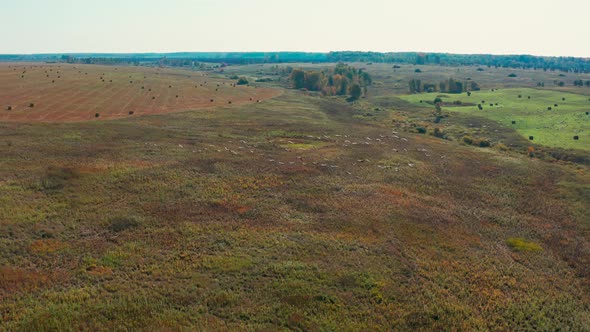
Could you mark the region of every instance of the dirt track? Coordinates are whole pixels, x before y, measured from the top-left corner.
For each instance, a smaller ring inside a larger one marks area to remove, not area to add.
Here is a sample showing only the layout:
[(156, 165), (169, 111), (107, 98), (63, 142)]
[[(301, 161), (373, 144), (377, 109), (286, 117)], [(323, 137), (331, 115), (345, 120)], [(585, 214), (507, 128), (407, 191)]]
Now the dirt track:
[(108, 120), (150, 114), (157, 114), (215, 107), (219, 106), (230, 107), (253, 103), (277, 96), (282, 92), (278, 89), (258, 88), (246, 86), (233, 86), (234, 81), (211, 78), (204, 73), (181, 70), (138, 67), (125, 67), (54, 64), (0, 64), (0, 121), (21, 122), (68, 122)]

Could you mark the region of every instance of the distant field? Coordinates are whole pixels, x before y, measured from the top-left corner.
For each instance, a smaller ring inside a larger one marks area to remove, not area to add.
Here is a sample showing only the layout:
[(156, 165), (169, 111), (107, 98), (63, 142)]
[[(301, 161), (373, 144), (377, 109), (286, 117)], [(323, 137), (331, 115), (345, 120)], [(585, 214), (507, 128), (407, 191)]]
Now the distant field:
[[(464, 112), (489, 118), (516, 130), (525, 137), (533, 136), (533, 142), (539, 144), (548, 146), (590, 150), (590, 115), (585, 114), (590, 111), (590, 99), (586, 96), (561, 92), (523, 88), (517, 89), (504, 89), (473, 92), (470, 97), (466, 94), (448, 94), (434, 93), (409, 95), (402, 98), (410, 102), (427, 106), (426, 102), (432, 102), (438, 95), (446, 105), (442, 107), (446, 110), (456, 112)], [(464, 105), (460, 106), (448, 105), (458, 100)], [(478, 104), (482, 104), (483, 110), (478, 109)], [(578, 136), (578, 140), (574, 140), (574, 136)]]
[(233, 86), (234, 81), (211, 78), (202, 73), (166, 69), (139, 67), (118, 67), (69, 65), (63, 64), (57, 65), (35, 64), (20, 65), (1, 64), (0, 69), (0, 121), (41, 122), (68, 122), (111, 119), (150, 114), (157, 114), (221, 106), (232, 106), (252, 103), (279, 95), (279, 90), (241, 86)]

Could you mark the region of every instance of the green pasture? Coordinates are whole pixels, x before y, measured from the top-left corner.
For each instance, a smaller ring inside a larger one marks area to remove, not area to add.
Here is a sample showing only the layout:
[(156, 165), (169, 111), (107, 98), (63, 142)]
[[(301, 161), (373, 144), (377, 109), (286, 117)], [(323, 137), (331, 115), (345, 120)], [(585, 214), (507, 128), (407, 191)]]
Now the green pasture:
[[(472, 92), (470, 97), (467, 93), (459, 94), (430, 93), (402, 96), (406, 100), (418, 104), (422, 101), (423, 105), (428, 106), (437, 96), (443, 100), (443, 109), (448, 111), (468, 113), (489, 118), (514, 129), (526, 138), (533, 136), (533, 143), (554, 147), (590, 150), (590, 115), (585, 114), (590, 111), (590, 101), (589, 97), (576, 94), (545, 90), (522, 88), (515, 89), (498, 89)], [(460, 101), (462, 105), (452, 105), (455, 101)], [(479, 111), (478, 104), (480, 103), (483, 109)], [(574, 136), (578, 136), (579, 140), (574, 140)]]

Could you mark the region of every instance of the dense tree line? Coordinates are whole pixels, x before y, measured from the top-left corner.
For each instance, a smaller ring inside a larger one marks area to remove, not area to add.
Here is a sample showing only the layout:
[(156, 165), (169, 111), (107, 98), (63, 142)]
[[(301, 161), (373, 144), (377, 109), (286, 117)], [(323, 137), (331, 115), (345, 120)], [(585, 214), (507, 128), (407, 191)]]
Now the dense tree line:
[(581, 80), (575, 80), (574, 82), (574, 86), (579, 86), (581, 87), (585, 85), (585, 86), (590, 87), (590, 80), (584, 81), (580, 79)]
[[(95, 63), (99, 60), (106, 63), (106, 59), (119, 63), (156, 63), (162, 59), (177, 59), (187, 62), (198, 62), (240, 64), (271, 63), (290, 63), (303, 62), (307, 63), (350, 62), (399, 63), (423, 65), (429, 64), (451, 66), (464, 66), (477, 65), (493, 67), (568, 71), (583, 73), (590, 73), (590, 59), (586, 58), (564, 57), (546, 57), (526, 55), (500, 55), (478, 54), (471, 55), (461, 54), (404, 52), (394, 53), (362, 52), (347, 51), (347, 52), (314, 53), (296, 52), (201, 52), (119, 54), (103, 54), (87, 53), (66, 55), (74, 58)], [(61, 58), (62, 54), (36, 54), (32, 55), (0, 55), (0, 61), (67, 61)]]
[(435, 65), (460, 66), (463, 65), (480, 65), (492, 67), (532, 69), (553, 70), (570, 71), (575, 72), (586, 73), (590, 72), (590, 59), (586, 58), (564, 57), (546, 57), (526, 55), (476, 55), (451, 54), (443, 53), (418, 53), (414, 52), (396, 53), (356, 52), (329, 52), (328, 56), (329, 62), (369, 62), (402, 63), (420, 65), (430, 64)]
[(456, 93), (461, 93), (467, 91), (476, 91), (481, 90), (477, 83), (473, 81), (465, 82), (458, 81), (453, 78), (449, 78), (447, 81), (443, 81), (438, 83), (438, 84), (423, 82), (419, 79), (413, 79), (409, 81), (409, 89), (410, 93), (433, 92)]
[(372, 78), (368, 73), (360, 69), (340, 63), (335, 67), (322, 70), (310, 70), (306, 71), (302, 69), (292, 69), (290, 79), (295, 89), (306, 89), (310, 91), (319, 91), (324, 95), (347, 95), (356, 100), (366, 93), (367, 87), (372, 84)]

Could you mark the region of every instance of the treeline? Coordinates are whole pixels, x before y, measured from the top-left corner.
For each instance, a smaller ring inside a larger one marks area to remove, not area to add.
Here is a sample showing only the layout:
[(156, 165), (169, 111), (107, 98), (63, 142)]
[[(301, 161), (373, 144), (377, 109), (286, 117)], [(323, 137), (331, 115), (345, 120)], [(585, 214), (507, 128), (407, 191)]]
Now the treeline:
[(302, 69), (293, 69), (289, 77), (295, 89), (305, 89), (311, 91), (319, 91), (324, 95), (334, 96), (335, 95), (348, 95), (354, 100), (359, 98), (367, 92), (367, 87), (372, 84), (372, 78), (367, 72), (345, 64), (338, 64), (336, 67), (322, 70), (312, 70), (306, 71)]
[(566, 57), (546, 57), (527, 55), (497, 55), (475, 54), (469, 55), (441, 53), (419, 53), (415, 52), (393, 53), (361, 52), (329, 52), (328, 56), (329, 62), (369, 62), (400, 63), (419, 65), (431, 64), (436, 65), (459, 66), (479, 65), (493, 67), (552, 70), (557, 70), (569, 72), (584, 73), (590, 72), (590, 59), (586, 58)]
[(574, 86), (579, 86), (581, 87), (585, 85), (585, 86), (590, 87), (590, 80), (585, 81), (581, 80), (575, 80), (574, 82)]
[(455, 78), (450, 78), (446, 81), (444, 81), (437, 83), (439, 84), (423, 82), (419, 79), (413, 79), (409, 81), (409, 89), (410, 93), (433, 92), (458, 93), (469, 91), (478, 91), (481, 89), (475, 81), (462, 82), (454, 79)]
[[(291, 63), (302, 62), (307, 63), (370, 62), (393, 63), (423, 65), (429, 64), (451, 66), (469, 66), (473, 65), (495, 67), (552, 70), (581, 73), (590, 73), (590, 59), (586, 58), (566, 57), (547, 57), (524, 55), (457, 54), (439, 53), (426, 53), (410, 52), (388, 53), (348, 51), (344, 52), (315, 53), (297, 52), (208, 52), (148, 53), (119, 54), (113, 53), (87, 53), (65, 54), (70, 57), (93, 63), (98, 61), (105, 62), (107, 58), (118, 63), (140, 63), (145, 62), (156, 63), (162, 59), (180, 59), (186, 62), (201, 62), (235, 64), (284, 63)], [(0, 61), (64, 61), (61, 54), (35, 54), (33, 55), (0, 55)]]

